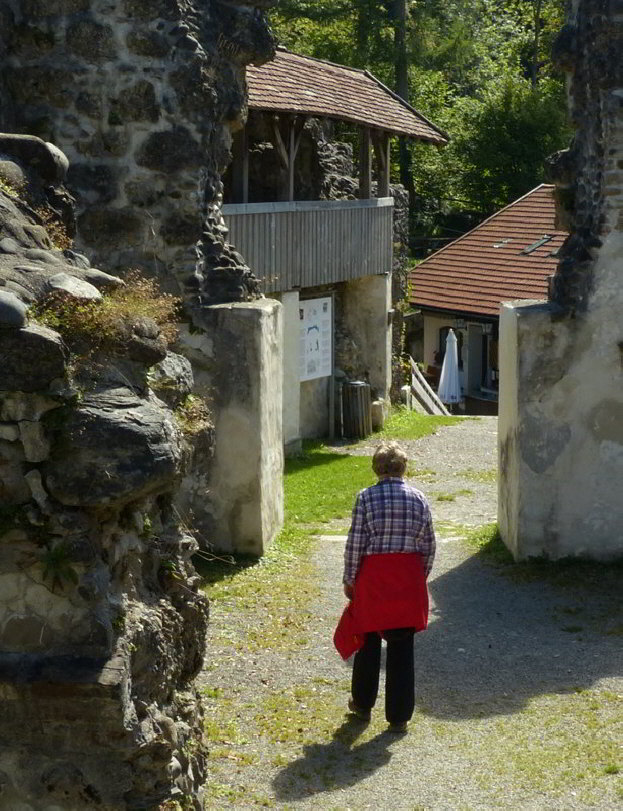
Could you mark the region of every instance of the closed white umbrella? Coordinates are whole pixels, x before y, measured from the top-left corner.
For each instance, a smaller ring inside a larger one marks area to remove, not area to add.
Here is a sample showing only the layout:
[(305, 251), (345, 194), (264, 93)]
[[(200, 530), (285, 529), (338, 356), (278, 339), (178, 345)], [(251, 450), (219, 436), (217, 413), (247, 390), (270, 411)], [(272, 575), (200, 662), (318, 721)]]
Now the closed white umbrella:
[(438, 389), (438, 396), (441, 401), (447, 404), (452, 404), (459, 403), (461, 399), (461, 395), (459, 375), (458, 354), (457, 338), (453, 330), (450, 329), (447, 336), (446, 343), (446, 349), (442, 367)]

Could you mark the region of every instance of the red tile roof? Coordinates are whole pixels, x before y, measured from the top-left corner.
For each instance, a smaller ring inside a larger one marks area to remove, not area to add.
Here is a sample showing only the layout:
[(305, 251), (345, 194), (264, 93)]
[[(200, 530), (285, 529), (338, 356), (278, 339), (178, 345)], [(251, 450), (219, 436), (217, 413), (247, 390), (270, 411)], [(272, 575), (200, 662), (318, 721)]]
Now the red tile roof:
[[(558, 260), (554, 254), (568, 236), (566, 232), (554, 229), (555, 206), (552, 194), (553, 186), (543, 184), (493, 215), (471, 231), (433, 254), (410, 271), (410, 303), (422, 309), (430, 308), (462, 313), (498, 316), (501, 302), (520, 299), (544, 300), (548, 298), (548, 277), (555, 272)], [(523, 252), (546, 236), (552, 237), (529, 252)]]
[(247, 66), (247, 79), (250, 108), (339, 119), (408, 136), (438, 144), (447, 144), (447, 135), (367, 72), (279, 49), (273, 60), (261, 66)]

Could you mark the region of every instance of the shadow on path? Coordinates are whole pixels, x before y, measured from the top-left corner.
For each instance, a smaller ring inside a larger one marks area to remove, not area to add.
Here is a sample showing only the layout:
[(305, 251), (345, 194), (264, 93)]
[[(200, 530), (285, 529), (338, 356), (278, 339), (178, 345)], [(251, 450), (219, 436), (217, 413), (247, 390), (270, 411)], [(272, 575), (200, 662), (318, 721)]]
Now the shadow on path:
[(349, 787), (368, 777), (391, 760), (391, 753), (387, 747), (401, 737), (384, 731), (363, 744), (355, 745), (357, 739), (366, 729), (366, 724), (351, 716), (333, 733), (332, 740), (327, 744), (309, 744), (304, 746), (302, 755), (282, 770), (273, 780), (273, 787), (279, 800), (293, 801), (321, 793)]
[(510, 566), (506, 577), (502, 569), (487, 565), (478, 553), (430, 582), (430, 592), (434, 602), (429, 629), (415, 638), (417, 707), (424, 713), (443, 719), (475, 718), (518, 712), (535, 696), (590, 688), (598, 681), (623, 677), (623, 607), (621, 597), (621, 566), (602, 567), (579, 563), (569, 567), (568, 576), (557, 585), (542, 577), (532, 578), (532, 582), (516, 582)]

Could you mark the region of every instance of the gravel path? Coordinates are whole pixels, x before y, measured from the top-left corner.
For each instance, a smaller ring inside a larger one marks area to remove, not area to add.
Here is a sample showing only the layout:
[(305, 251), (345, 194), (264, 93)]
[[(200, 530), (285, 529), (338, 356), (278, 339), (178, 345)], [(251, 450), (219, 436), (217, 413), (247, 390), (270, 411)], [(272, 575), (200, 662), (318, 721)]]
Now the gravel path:
[[(428, 631), (416, 637), (416, 714), (406, 737), (387, 734), (381, 697), (368, 727), (344, 714), (352, 662), (342, 663), (331, 645), (332, 630), (344, 604), (340, 589), (344, 536), (339, 525), (315, 542), (314, 563), (320, 593), (312, 608), (305, 641), (297, 652), (268, 650), (249, 656), (244, 647), (244, 631), (234, 613), (213, 612), (212, 627), (220, 627), (212, 652), (218, 661), (206, 675), (206, 683), (220, 688), (230, 701), (233, 719), (247, 732), (224, 758), (211, 762), (208, 808), (359, 809), (561, 809), (623, 809), (623, 781), (613, 768), (623, 769), (623, 657), (620, 588), (613, 582), (561, 590), (542, 581), (514, 582), (467, 548), (461, 540), (461, 528), (493, 521), (496, 515), (496, 483), (489, 474), (496, 464), (496, 418), (482, 418), (443, 428), (436, 435), (403, 444), (418, 471), (415, 481), (430, 499), (438, 532), (438, 555), (430, 582), (431, 619)], [(283, 708), (282, 733), (266, 732), (261, 719), (275, 716), (277, 704)], [(619, 760), (595, 778), (593, 758), (610, 758), (617, 745)], [(376, 443), (372, 442), (355, 452), (370, 455)], [(559, 763), (558, 748), (569, 757), (569, 763)], [(455, 500), (438, 499), (455, 493)]]
[[(410, 481), (428, 496), (436, 522), (455, 522), (463, 526), (479, 526), (497, 520), (497, 417), (464, 418), (460, 423), (444, 427), (435, 434), (416, 440), (406, 440), (399, 443), (410, 458), (410, 468), (415, 468), (415, 474)], [(380, 440), (373, 440), (356, 446), (335, 446), (334, 450), (346, 452), (352, 455), (372, 455)]]

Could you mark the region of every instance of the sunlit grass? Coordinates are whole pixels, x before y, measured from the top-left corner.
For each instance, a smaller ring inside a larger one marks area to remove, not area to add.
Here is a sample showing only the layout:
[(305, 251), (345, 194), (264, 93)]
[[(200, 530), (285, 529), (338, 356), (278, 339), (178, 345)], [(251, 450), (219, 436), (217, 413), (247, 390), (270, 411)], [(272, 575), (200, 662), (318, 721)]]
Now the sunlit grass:
[(498, 472), (497, 468), (484, 471), (479, 471), (470, 469), (459, 471), (457, 475), (459, 476), (476, 482), (488, 484), (497, 482), (498, 476)]
[(355, 496), (358, 491), (376, 482), (376, 478), (371, 468), (370, 456), (354, 456), (338, 453), (320, 443), (306, 443), (304, 451), (301, 456), (287, 460), (285, 476), (285, 513), (287, 521), (295, 523), (321, 523), (350, 516)]
[(472, 721), (454, 729), (454, 744), (460, 749), (472, 750), (476, 733), (478, 739), (479, 758), (488, 764), (483, 777), (483, 788), (488, 789), (490, 783), (499, 784), (500, 775), (516, 790), (545, 791), (552, 796), (573, 788), (585, 800), (589, 800), (593, 790), (605, 780), (616, 780), (622, 763), (623, 715), (621, 711), (623, 697), (608, 690), (581, 690), (535, 697), (519, 713), (480, 721)]
[(374, 436), (388, 440), (416, 440), (436, 432), (439, 427), (457, 424), (464, 418), (454, 417), (422, 415), (403, 406), (394, 408), (382, 430)]

